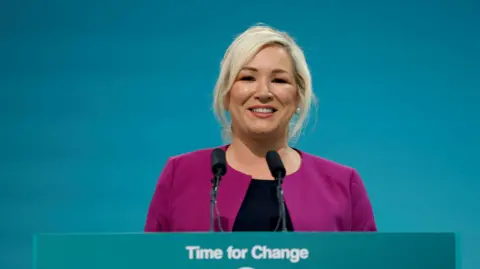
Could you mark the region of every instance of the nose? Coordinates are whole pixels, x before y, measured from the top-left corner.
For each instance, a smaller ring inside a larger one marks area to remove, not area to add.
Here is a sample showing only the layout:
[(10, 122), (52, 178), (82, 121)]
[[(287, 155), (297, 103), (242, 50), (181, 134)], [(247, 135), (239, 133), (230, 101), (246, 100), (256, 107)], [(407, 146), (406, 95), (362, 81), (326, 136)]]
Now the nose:
[(263, 80), (258, 80), (257, 89), (256, 93), (255, 94), (255, 99), (263, 103), (268, 102), (273, 100), (273, 95), (270, 90), (269, 87), (269, 83)]

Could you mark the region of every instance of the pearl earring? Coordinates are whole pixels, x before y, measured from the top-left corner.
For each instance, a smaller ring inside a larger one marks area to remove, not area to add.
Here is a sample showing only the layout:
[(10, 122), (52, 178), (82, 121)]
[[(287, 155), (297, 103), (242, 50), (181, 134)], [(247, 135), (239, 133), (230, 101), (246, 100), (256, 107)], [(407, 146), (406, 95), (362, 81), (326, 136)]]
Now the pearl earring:
[(296, 110), (296, 114), (300, 114), (300, 109), (299, 106)]

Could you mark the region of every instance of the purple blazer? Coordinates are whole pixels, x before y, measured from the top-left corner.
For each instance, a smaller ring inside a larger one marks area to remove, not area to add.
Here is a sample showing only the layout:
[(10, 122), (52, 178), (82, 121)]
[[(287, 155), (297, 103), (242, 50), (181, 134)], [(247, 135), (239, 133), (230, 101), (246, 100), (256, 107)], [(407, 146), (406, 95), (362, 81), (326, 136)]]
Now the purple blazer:
[[(300, 232), (314, 231), (319, 232), (350, 231), (377, 231), (372, 207), (362, 180), (356, 170), (304, 152), (299, 151), (302, 157), (302, 164), (298, 171), (286, 177), (283, 182), (284, 198), (290, 215), (294, 230)], [(148, 211), (144, 232), (196, 232), (209, 231), (210, 225), (210, 203), (211, 181), (212, 175), (210, 161), (212, 148), (195, 151), (169, 158), (158, 180)], [(227, 166), (227, 172), (220, 182), (217, 199), (220, 218), (224, 231), (231, 231), (236, 217), (250, 183), (251, 177)], [(229, 146), (222, 146), (223, 150)]]

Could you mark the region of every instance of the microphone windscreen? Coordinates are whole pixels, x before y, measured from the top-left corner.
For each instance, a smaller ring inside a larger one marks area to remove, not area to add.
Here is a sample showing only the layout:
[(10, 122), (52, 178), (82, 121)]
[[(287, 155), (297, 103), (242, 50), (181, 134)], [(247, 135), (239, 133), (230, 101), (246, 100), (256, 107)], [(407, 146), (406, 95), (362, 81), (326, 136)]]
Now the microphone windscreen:
[(277, 179), (282, 178), (284, 178), (286, 174), (286, 171), (282, 161), (279, 155), (276, 151), (268, 151), (266, 155), (266, 160), (270, 171), (273, 177)]
[(217, 148), (212, 151), (211, 155), (211, 159), (212, 171), (214, 175), (220, 176), (224, 176), (226, 173), (226, 160), (225, 151), (219, 148)]

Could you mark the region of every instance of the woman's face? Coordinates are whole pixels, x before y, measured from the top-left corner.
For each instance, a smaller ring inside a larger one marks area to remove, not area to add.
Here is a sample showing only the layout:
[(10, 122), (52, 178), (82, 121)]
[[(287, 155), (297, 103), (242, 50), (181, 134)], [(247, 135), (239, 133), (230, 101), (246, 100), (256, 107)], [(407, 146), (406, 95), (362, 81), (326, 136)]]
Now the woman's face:
[(298, 99), (297, 88), (294, 77), (292, 60), (287, 51), (282, 46), (267, 46), (258, 52), (240, 71), (225, 101), (226, 107), (230, 114), (232, 121), (232, 125), (235, 133), (239, 132), (250, 135), (271, 134), (287, 134), (288, 124), (296, 110), (298, 106)]

